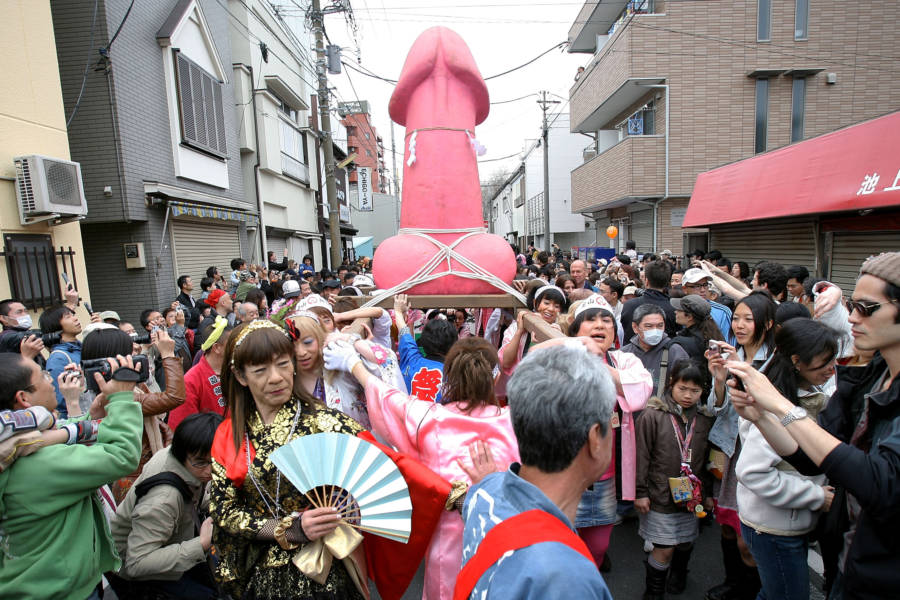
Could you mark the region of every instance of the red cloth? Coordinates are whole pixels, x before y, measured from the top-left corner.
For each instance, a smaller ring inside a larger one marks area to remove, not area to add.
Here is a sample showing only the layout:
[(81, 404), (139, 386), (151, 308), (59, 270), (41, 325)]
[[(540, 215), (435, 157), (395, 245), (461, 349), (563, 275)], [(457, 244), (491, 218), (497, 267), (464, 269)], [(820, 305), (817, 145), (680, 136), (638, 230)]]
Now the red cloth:
[(404, 544), (372, 534), (364, 533), (364, 544), (369, 577), (376, 585), (379, 594), (383, 600), (399, 600), (407, 589), (424, 557), (445, 506), (451, 488), (450, 484), (430, 469), (417, 461), (378, 442), (370, 432), (364, 431), (357, 435), (381, 449), (398, 467), (408, 486), (413, 507), (411, 533), (409, 540)]
[(190, 368), (184, 376), (185, 388), (185, 402), (171, 411), (167, 423), (174, 432), (180, 422), (189, 415), (201, 412), (214, 412), (223, 416), (227, 404), (222, 396), (220, 379), (204, 357), (202, 355), (197, 364)]
[[(450, 484), (427, 467), (407, 456), (377, 442), (371, 432), (363, 431), (357, 435), (362, 439), (375, 445), (389, 457), (397, 466), (407, 483), (413, 508), (410, 538), (406, 544), (364, 532), (364, 545), (369, 578), (373, 580), (383, 600), (399, 600), (407, 589), (424, 557), (445, 506), (451, 488)], [(221, 423), (216, 432), (211, 452), (213, 458), (226, 469), (226, 476), (238, 487), (242, 487), (247, 474), (246, 445), (242, 446), (235, 452), (230, 417)], [(250, 461), (255, 460), (255, 449), (250, 445)]]
[(475, 553), (463, 567), (457, 580), (452, 600), (465, 600), (469, 598), (478, 581), (490, 567), (497, 563), (507, 552), (513, 551), (539, 543), (554, 542), (565, 544), (592, 562), (593, 558), (585, 543), (565, 524), (556, 517), (542, 510), (533, 509), (511, 517), (494, 526), (484, 537)]

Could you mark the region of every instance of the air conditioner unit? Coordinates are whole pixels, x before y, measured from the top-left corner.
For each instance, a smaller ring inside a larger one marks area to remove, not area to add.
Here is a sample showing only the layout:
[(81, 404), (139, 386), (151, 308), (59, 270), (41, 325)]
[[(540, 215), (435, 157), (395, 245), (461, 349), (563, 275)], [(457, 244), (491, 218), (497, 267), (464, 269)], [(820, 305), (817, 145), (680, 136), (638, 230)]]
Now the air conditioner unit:
[(28, 225), (47, 220), (68, 221), (82, 218), (87, 215), (87, 207), (79, 163), (38, 155), (14, 157), (16, 176), (16, 189), (21, 225)]

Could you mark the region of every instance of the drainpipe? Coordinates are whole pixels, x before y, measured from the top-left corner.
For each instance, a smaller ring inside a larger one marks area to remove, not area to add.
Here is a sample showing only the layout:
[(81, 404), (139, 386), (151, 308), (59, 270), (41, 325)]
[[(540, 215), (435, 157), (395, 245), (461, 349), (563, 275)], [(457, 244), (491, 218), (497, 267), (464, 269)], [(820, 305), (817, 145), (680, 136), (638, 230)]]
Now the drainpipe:
[(264, 208), (260, 193), (259, 177), (260, 161), (260, 147), (257, 114), (256, 95), (256, 90), (254, 88), (254, 71), (252, 65), (240, 64), (249, 70), (250, 76), (250, 90), (256, 152), (256, 163), (254, 166), (254, 183), (256, 202), (259, 218), (259, 223), (257, 231), (261, 252), (261, 260), (267, 269), (268, 263), (266, 241), (266, 233), (264, 217)]
[(664, 197), (657, 201), (653, 202), (653, 244), (654, 252), (658, 252), (658, 205), (663, 201), (669, 197), (670, 159), (669, 143), (670, 119), (670, 89), (668, 84), (649, 84), (642, 87), (665, 90), (665, 188)]

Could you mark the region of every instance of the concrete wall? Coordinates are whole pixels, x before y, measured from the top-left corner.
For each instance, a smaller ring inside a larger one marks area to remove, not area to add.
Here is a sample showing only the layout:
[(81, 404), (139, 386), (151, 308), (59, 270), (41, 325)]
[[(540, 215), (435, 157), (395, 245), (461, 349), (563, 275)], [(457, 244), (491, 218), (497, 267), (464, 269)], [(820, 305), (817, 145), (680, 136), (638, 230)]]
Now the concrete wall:
[[(15, 176), (13, 158), (17, 156), (39, 154), (62, 159), (70, 159), (62, 94), (56, 56), (53, 23), (48, 0), (13, 0), (6, 3), (4, 33), (0, 40), (0, 51), (6, 56), (16, 58), (9, 61), (6, 70), (7, 83), (0, 92), (0, 196), (0, 234), (35, 234), (50, 235), (54, 246), (72, 247), (75, 252), (75, 268), (80, 296), (86, 300), (91, 300), (84, 259), (81, 231), (77, 222), (55, 226), (44, 223), (26, 226), (20, 224), (14, 180)], [(0, 300), (12, 296), (6, 260), (0, 260)], [(82, 306), (78, 314), (84, 324), (88, 323), (88, 315)]]

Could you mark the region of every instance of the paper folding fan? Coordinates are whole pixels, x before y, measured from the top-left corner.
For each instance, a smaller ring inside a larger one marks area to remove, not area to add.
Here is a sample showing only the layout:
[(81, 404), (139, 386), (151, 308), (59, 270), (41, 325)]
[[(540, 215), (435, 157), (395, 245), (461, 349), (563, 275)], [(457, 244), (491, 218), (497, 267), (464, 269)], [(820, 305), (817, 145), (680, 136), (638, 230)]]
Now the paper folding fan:
[(270, 460), (315, 507), (336, 507), (342, 519), (358, 529), (404, 543), (408, 541), (411, 528), (412, 505), (407, 484), (394, 462), (376, 446), (355, 436), (337, 433), (322, 433), (300, 437), (271, 453)]

